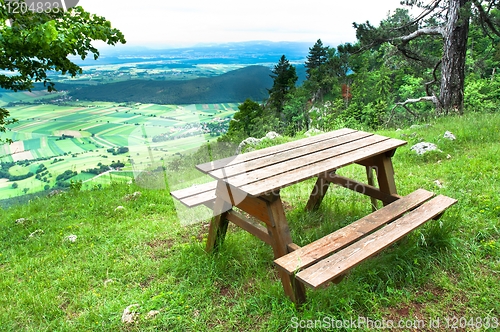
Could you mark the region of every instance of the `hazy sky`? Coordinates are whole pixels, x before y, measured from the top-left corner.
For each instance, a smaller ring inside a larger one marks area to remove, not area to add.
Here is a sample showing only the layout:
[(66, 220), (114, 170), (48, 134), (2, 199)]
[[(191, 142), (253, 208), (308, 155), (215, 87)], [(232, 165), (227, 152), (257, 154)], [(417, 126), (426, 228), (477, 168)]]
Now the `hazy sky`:
[(400, 0), (322, 0), (318, 1), (294, 0), (125, 0), (80, 0), (78, 4), (88, 11), (105, 17), (124, 33), (129, 45), (186, 46), (198, 43), (262, 40), (279, 41), (304, 41), (314, 43), (319, 37), (327, 45), (335, 46), (340, 43), (355, 41), (355, 31), (352, 27), (352, 22), (363, 22), (367, 20), (377, 24), (386, 17), (389, 11), (394, 11), (399, 5)]

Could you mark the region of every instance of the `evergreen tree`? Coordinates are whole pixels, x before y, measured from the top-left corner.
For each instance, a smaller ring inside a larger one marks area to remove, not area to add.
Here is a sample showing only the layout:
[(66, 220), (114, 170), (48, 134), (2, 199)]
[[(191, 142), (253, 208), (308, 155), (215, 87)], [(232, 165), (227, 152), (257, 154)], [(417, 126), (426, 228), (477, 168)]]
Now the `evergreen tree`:
[(309, 47), (309, 53), (307, 57), (307, 62), (306, 60), (305, 64), (307, 75), (307, 79), (310, 79), (312, 75), (312, 71), (317, 68), (318, 68), (326, 62), (328, 58), (328, 47), (324, 47), (321, 39), (318, 39), (311, 49)]
[(259, 126), (257, 125), (258, 119), (263, 116), (263, 108), (257, 103), (249, 99), (248, 99), (237, 107), (239, 111), (235, 113), (231, 121), (227, 132), (226, 137), (229, 141), (238, 142), (248, 137), (253, 136), (259, 136)]
[(294, 88), (298, 78), (295, 67), (289, 63), (289, 62), (283, 54), (278, 63), (272, 71), (271, 77), (274, 80), (272, 88), (268, 90), (270, 96), (268, 101), (267, 106), (272, 108), (272, 109), (280, 120), (282, 117), (282, 113), (283, 109), (288, 93)]

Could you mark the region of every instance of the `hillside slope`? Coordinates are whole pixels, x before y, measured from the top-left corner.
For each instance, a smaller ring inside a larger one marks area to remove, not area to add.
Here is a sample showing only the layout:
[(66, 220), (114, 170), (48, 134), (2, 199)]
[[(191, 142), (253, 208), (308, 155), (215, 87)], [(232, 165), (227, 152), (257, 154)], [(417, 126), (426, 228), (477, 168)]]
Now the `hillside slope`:
[(74, 90), (70, 94), (73, 98), (92, 101), (131, 102), (166, 104), (186, 104), (232, 102), (241, 102), (248, 98), (259, 102), (268, 96), (267, 89), (272, 86), (271, 71), (268, 67), (255, 65), (232, 71), (220, 76), (183, 81), (167, 81), (135, 80), (85, 87)]

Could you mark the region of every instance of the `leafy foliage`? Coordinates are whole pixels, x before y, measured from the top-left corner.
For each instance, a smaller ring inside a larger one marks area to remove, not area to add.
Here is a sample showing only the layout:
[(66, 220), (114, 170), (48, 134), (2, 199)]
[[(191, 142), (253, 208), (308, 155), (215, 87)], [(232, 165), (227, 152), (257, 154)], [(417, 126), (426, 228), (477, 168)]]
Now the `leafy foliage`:
[[(92, 41), (99, 40), (111, 45), (125, 42), (123, 34), (118, 30), (111, 27), (111, 23), (102, 17), (88, 13), (81, 7), (70, 8), (68, 12), (57, 10), (40, 13), (8, 10), (4, 0), (1, 0), (0, 13), (0, 58), (0, 69), (12, 74), (0, 74), (0, 88), (16, 91), (23, 90), (30, 90), (33, 86), (33, 82), (42, 82), (48, 85), (48, 91), (54, 90), (54, 85), (47, 76), (47, 71), (56, 71), (73, 76), (81, 73), (81, 68), (67, 57), (77, 55), (83, 60), (90, 55), (97, 59), (100, 52), (92, 45)], [(4, 131), (4, 126), (12, 122), (6, 109), (0, 109), (0, 130)]]

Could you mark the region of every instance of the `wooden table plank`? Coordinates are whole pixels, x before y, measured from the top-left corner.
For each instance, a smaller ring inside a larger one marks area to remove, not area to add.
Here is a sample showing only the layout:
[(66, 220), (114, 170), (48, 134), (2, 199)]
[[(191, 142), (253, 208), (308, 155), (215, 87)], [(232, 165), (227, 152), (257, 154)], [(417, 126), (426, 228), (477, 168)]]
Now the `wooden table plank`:
[(345, 128), (315, 136), (310, 137), (262, 149), (214, 161), (202, 164), (196, 166), (197, 169), (204, 173), (206, 173), (225, 167), (245, 163), (249, 161), (271, 155), (285, 151), (303, 147), (304, 146), (318, 142), (345, 135), (351, 133), (356, 132), (356, 130)]
[[(291, 171), (303, 168), (308, 168), (317, 163), (326, 160), (333, 159), (343, 154), (359, 149), (368, 145), (371, 145), (389, 139), (385, 137), (377, 135), (372, 135), (358, 140), (349, 142), (313, 153), (304, 155), (300, 157), (274, 164), (242, 174), (236, 175), (225, 179), (226, 181), (234, 186), (238, 187), (255, 182), (264, 182), (265, 179), (281, 174), (286, 174)], [(293, 178), (288, 179), (291, 181), (296, 180)]]
[(265, 168), (263, 173), (258, 173), (259, 170), (227, 179), (226, 182), (240, 188), (252, 196), (259, 196), (285, 187), (302, 181), (356, 162), (394, 149), (407, 143), (404, 141), (376, 135), (372, 135), (364, 140), (368, 145), (356, 149), (342, 148), (343, 146), (332, 149), (333, 151), (326, 150), (319, 152), (317, 156), (304, 157), (304, 165), (297, 165), (290, 162), (284, 164), (282, 168), (273, 166)]
[(217, 179), (228, 178), (239, 174), (252, 172), (251, 171), (276, 164), (305, 156), (307, 159), (314, 158), (313, 153), (328, 149), (365, 138), (373, 135), (374, 134), (358, 131), (338, 137), (334, 137), (307, 145), (303, 145), (293, 149), (287, 150), (269, 155), (265, 155), (261, 157), (244, 163), (240, 163), (235, 165), (231, 165), (209, 172), (211, 176)]

